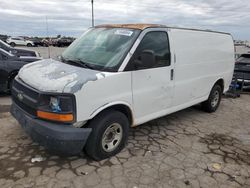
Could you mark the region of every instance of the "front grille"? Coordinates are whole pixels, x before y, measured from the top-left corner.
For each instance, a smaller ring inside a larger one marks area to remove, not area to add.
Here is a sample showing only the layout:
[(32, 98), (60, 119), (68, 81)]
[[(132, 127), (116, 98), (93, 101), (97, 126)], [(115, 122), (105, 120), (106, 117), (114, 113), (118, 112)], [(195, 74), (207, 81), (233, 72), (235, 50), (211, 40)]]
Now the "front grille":
[(15, 97), (12, 98), (15, 103), (22, 109), (29, 114), (33, 116), (36, 116), (36, 109), (29, 106), (24, 103), (20, 102), (20, 100), (19, 100)]
[(36, 116), (36, 111), (38, 104), (40, 94), (34, 89), (28, 86), (19, 79), (17, 78), (15, 79), (14, 79), (11, 92), (13, 101), (21, 108), (26, 112), (31, 115), (34, 116)]

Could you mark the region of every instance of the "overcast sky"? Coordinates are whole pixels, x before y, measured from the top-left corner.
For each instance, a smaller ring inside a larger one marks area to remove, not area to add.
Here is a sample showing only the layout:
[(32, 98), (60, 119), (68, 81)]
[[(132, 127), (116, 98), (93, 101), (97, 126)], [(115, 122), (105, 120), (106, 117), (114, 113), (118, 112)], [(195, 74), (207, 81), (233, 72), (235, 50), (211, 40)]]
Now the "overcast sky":
[[(137, 0), (95, 0), (95, 24), (114, 23), (157, 23), (172, 26), (189, 27), (196, 28), (209, 29), (228, 32), (232, 33), (235, 39), (250, 40), (250, 5), (249, 0), (145, 0), (141, 1)], [(79, 36), (87, 28), (91, 26), (91, 5), (90, 0), (0, 0), (0, 33), (16, 36), (20, 35), (37, 36), (46, 36), (46, 15), (48, 19), (49, 36), (53, 36), (58, 34), (65, 35)]]

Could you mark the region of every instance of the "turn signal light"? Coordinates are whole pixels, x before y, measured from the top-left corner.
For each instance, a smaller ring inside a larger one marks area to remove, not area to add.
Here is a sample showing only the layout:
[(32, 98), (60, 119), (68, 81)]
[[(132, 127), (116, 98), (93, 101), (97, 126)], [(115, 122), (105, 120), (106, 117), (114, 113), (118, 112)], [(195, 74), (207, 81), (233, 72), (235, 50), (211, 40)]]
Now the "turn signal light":
[(69, 122), (73, 121), (74, 117), (73, 118), (73, 114), (63, 114), (53, 113), (41, 111), (37, 111), (37, 115), (39, 118), (55, 121), (65, 122)]

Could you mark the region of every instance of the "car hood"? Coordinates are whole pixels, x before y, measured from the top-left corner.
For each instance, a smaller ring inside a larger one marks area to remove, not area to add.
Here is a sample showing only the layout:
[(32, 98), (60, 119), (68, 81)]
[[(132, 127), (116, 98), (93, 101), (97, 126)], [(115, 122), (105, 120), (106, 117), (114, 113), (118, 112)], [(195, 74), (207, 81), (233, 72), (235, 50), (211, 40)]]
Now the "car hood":
[(39, 53), (37, 51), (25, 49), (19, 48), (11, 48), (9, 51), (13, 54), (17, 56), (29, 56), (36, 57), (40, 57)]
[(40, 91), (48, 92), (69, 93), (74, 93), (80, 90), (83, 86), (85, 84), (90, 81), (96, 81), (100, 76), (100, 72), (98, 71), (83, 68), (66, 64), (52, 59), (45, 59), (37, 62), (25, 65), (19, 72), (18, 77), (24, 82), (28, 85)]
[(40, 60), (41, 60), (43, 59), (39, 57), (29, 56), (21, 56), (18, 58), (22, 61), (29, 62), (34, 62)]

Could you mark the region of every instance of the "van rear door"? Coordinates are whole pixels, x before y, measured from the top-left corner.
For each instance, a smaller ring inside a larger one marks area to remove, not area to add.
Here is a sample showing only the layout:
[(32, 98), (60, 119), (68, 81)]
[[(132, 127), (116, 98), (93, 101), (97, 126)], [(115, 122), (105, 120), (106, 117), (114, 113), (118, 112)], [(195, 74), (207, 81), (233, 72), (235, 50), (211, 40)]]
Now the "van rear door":
[[(173, 70), (173, 66), (171, 63), (171, 56), (168, 35), (165, 30), (159, 31), (153, 31), (155, 30), (146, 32), (139, 37), (141, 41), (136, 50), (128, 65), (129, 65), (132, 70), (132, 82), (133, 102), (134, 112), (137, 120), (136, 124), (140, 124), (145, 122), (149, 120), (153, 117), (158, 115), (172, 105), (173, 91), (174, 84), (173, 77), (174, 76), (170, 74)], [(154, 53), (155, 57), (155, 61), (153, 67), (147, 67), (146, 65), (142, 65), (141, 53), (145, 51), (150, 51)]]

